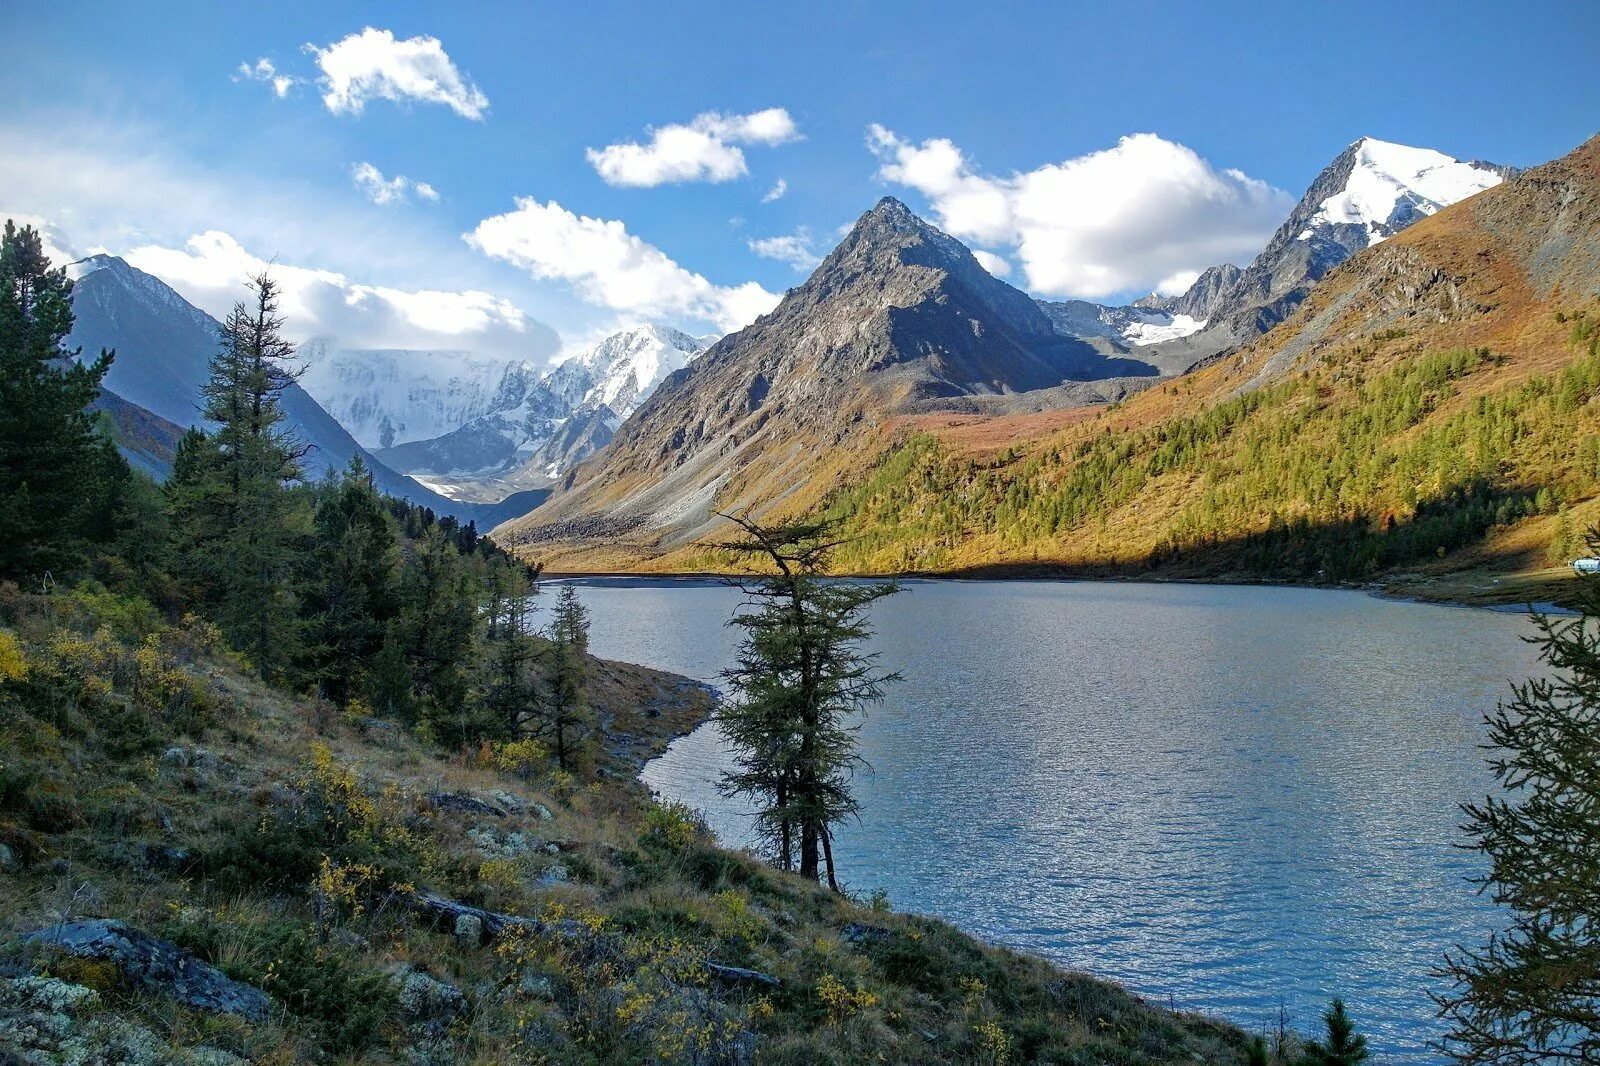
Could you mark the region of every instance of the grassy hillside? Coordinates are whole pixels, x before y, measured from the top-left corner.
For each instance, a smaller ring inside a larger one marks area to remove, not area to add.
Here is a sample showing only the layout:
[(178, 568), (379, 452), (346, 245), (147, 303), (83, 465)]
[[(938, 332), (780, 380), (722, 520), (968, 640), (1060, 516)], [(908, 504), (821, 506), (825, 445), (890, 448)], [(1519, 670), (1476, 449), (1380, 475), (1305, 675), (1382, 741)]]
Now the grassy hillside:
[[(0, 970), (0, 1046), (19, 1048), (28, 1061), (60, 1061), (89, 1050), (141, 1062), (533, 1062), (538, 1063), (1243, 1062), (1244, 1035), (1226, 1025), (1152, 1008), (1114, 987), (972, 940), (940, 922), (857, 904), (717, 846), (686, 810), (651, 803), (631, 776), (643, 756), (705, 714), (697, 689), (643, 668), (596, 663), (591, 694), (609, 728), (595, 777), (565, 775), (515, 743), (444, 754), (389, 721), (341, 715), (252, 680), (204, 622), (168, 625), (142, 601), (89, 590), (43, 598), (10, 590), (0, 597)], [(271, 1012), (255, 1021), (186, 1006), (121, 965), (23, 945), (23, 933), (89, 917), (109, 917), (178, 946), (271, 996)], [(481, 909), (454, 923), (441, 900)]]
[[(839, 555), (847, 568), (866, 571), (952, 570), (1001, 564), (1051, 564), (1088, 570), (1115, 567), (1291, 579), (1364, 580), (1445, 558), (1522, 524), (1538, 530), (1538, 545), (1515, 565), (1558, 565), (1579, 548), (1578, 530), (1598, 518), (1593, 502), (1600, 491), (1600, 306), (1563, 313), (1571, 358), (1557, 370), (1508, 375), (1508, 358), (1484, 347), (1434, 350), (1395, 334), (1334, 349), (1304, 372), (1143, 426), (1108, 411), (1044, 442), (977, 456), (930, 432), (910, 432), (861, 482), (838, 493), (829, 509), (852, 538)], [(1179, 397), (1196, 386), (1183, 382), (1159, 391)]]

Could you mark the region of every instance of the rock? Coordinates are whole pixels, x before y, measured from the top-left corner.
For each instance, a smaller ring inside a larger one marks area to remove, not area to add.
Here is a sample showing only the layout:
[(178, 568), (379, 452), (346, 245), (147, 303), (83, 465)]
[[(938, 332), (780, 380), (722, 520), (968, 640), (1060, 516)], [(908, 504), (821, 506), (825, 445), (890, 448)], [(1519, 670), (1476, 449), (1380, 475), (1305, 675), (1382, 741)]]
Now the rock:
[(433, 792), (426, 797), (428, 804), (436, 809), (456, 811), (467, 813), (486, 815), (502, 818), (507, 814), (506, 808), (463, 792)]
[(20, 869), (21, 863), (13, 849), (5, 844), (0, 842), (0, 872), (13, 873)]
[(482, 854), (491, 859), (510, 860), (519, 859), (542, 849), (540, 842), (519, 831), (513, 831), (502, 835), (489, 828), (474, 827), (467, 831), (467, 836)]
[(24, 943), (40, 948), (58, 950), (72, 957), (99, 959), (114, 963), (125, 980), (146, 991), (165, 994), (200, 1009), (239, 1016), (251, 1020), (265, 1020), (272, 1004), (268, 996), (258, 988), (233, 980), (189, 952), (112, 919), (91, 919), (46, 927), (24, 937)]
[(842, 938), (852, 944), (868, 944), (881, 942), (889, 938), (892, 934), (887, 928), (858, 922), (850, 922), (841, 931)]
[(565, 865), (557, 864), (547, 869), (540, 877), (538, 882), (541, 886), (548, 887), (568, 882), (570, 878), (570, 871)]
[(485, 934), (484, 924), (481, 918), (475, 915), (463, 913), (457, 916), (454, 925), (453, 934), (458, 943), (470, 947), (477, 947), (483, 943)]
[(430, 1032), (443, 1032), (453, 1021), (467, 1013), (468, 1005), (465, 995), (457, 988), (418, 969), (406, 967), (398, 971), (399, 993), (398, 998), (400, 1013), (408, 1025)]
[(192, 765), (189, 750), (181, 747), (170, 747), (164, 751), (160, 759), (160, 764), (167, 767), (185, 769)]
[(519, 797), (503, 790), (495, 789), (487, 792), (489, 799), (504, 808), (507, 812), (520, 813), (527, 809), (527, 803)]
[(52, 978), (27, 976), (9, 980), (0, 979), (0, 1064), (83, 1066), (248, 1066), (245, 1059), (206, 1045), (192, 1048), (177, 1047), (143, 1027), (103, 1010), (100, 995), (91, 989)]
[(552, 856), (560, 855), (562, 848), (558, 843), (554, 842), (549, 842), (545, 847), (546, 853)]
[(553, 820), (554, 816), (548, 807), (542, 804), (535, 804), (534, 807), (540, 820), (545, 821)]
[(706, 969), (712, 976), (729, 983), (742, 984), (755, 984), (773, 988), (781, 987), (781, 980), (773, 976), (745, 968), (707, 962)]
[(547, 976), (529, 973), (523, 975), (517, 988), (522, 994), (531, 998), (550, 1000), (554, 998), (554, 988), (551, 979)]

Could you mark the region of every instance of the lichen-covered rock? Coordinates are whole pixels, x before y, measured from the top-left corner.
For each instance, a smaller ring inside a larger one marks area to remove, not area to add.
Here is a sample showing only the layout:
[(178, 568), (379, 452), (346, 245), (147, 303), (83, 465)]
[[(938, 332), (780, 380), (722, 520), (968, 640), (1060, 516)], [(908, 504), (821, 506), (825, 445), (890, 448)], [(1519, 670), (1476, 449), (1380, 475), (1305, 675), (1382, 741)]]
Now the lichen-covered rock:
[(496, 817), (506, 817), (507, 807), (503, 804), (496, 804), (466, 792), (433, 792), (426, 797), (428, 804), (435, 809), (485, 815)]
[(123, 979), (142, 990), (167, 995), (200, 1009), (258, 1020), (266, 1018), (272, 1002), (262, 990), (234, 980), (180, 947), (110, 919), (91, 919), (46, 927), (24, 937), (26, 944), (49, 951), (58, 951), (75, 958), (98, 959), (115, 964)]
[(101, 1013), (102, 999), (94, 990), (53, 978), (29, 976), (0, 980), (0, 1063), (40, 1066), (247, 1066), (246, 1060), (223, 1050), (204, 1046), (192, 1048), (174, 1046), (147, 1029), (111, 1013)]
[(483, 919), (473, 914), (460, 914), (455, 921), (453, 934), (457, 942), (466, 947), (477, 947), (483, 943), (485, 934)]
[(429, 1032), (441, 1032), (455, 1020), (467, 1013), (468, 1005), (465, 995), (456, 987), (415, 968), (404, 967), (396, 975), (399, 989), (398, 1000), (401, 1016), (410, 1026)]
[(502, 834), (491, 828), (474, 827), (467, 830), (467, 836), (478, 850), (487, 858), (508, 861), (517, 860), (542, 849), (542, 842), (521, 831), (511, 831)]

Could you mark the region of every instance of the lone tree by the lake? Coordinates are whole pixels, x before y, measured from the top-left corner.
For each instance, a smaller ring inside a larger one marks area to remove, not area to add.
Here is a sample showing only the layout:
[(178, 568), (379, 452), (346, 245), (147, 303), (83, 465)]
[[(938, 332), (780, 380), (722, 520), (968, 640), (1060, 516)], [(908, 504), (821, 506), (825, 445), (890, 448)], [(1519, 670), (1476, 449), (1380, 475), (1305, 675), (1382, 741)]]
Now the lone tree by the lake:
[(749, 598), (730, 623), (744, 630), (736, 665), (723, 674), (734, 695), (717, 711), (721, 727), (735, 749), (735, 768), (723, 777), (723, 792), (752, 798), (756, 805), (756, 829), (778, 866), (839, 889), (832, 848), (833, 827), (859, 811), (849, 781), (860, 761), (855, 735), (865, 707), (882, 699), (884, 686), (899, 675), (882, 673), (861, 646), (870, 633), (865, 615), (870, 604), (900, 590), (895, 583), (827, 580), (826, 559), (835, 546), (831, 524), (819, 522), (764, 527), (745, 517), (729, 516), (747, 535), (722, 547), (757, 561), (770, 572), (733, 581)]
[[(1492, 769), (1508, 795), (1465, 807), (1467, 828), (1491, 864), (1479, 888), (1508, 914), (1509, 926), (1477, 951), (1461, 948), (1448, 955), (1441, 972), (1455, 987), (1437, 999), (1441, 1016), (1451, 1025), (1441, 1047), (1463, 1063), (1505, 1066), (1528, 1063), (1600, 1061), (1600, 580), (1582, 577), (1578, 617), (1534, 616), (1537, 644), (1552, 676), (1525, 681), (1487, 718)], [(1600, 548), (1593, 533), (1590, 548)]]

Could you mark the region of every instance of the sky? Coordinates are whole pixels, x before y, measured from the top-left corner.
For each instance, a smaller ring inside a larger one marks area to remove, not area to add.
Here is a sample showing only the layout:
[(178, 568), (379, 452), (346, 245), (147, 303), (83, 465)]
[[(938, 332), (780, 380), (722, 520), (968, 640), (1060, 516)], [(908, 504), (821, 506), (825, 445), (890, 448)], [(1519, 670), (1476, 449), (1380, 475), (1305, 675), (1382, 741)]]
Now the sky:
[(732, 331), (770, 309), (880, 196), (893, 195), (968, 244), (991, 271), (1036, 296), (1121, 302), (1151, 291), (1178, 292), (1200, 269), (1224, 260), (1248, 263), (1321, 168), (1363, 135), (1526, 168), (1562, 154), (1600, 130), (1600, 3), (1524, 0), (1510, 19), (1500, 3), (943, 3), (497, 3), (49, 4), (25, 0), (0, 15), (0, 213), (40, 225), (63, 257), (108, 250), (161, 277), (207, 311), (222, 313), (247, 275), (267, 264), (284, 285), (291, 333), (347, 347), (433, 348), (546, 361), (628, 325), (655, 320), (702, 334)]

